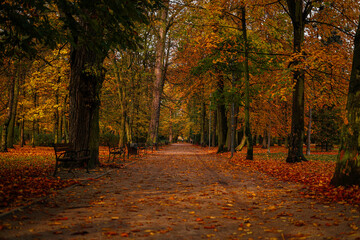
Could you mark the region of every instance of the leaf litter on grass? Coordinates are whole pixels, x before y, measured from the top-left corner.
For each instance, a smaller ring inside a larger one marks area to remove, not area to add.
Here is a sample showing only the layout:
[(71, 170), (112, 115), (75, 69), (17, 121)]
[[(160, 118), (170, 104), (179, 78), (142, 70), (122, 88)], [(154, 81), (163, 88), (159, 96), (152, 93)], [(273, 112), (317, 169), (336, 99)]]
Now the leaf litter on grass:
[[(327, 201), (356, 205), (360, 205), (360, 190), (359, 186), (337, 187), (330, 185), (331, 179), (335, 170), (335, 166), (336, 162), (328, 159), (335, 159), (336, 153), (334, 152), (325, 153), (323, 152), (312, 155), (309, 161), (291, 164), (285, 162), (286, 154), (286, 149), (283, 147), (276, 147), (273, 154), (265, 154), (266, 149), (254, 148), (254, 160), (250, 161), (245, 159), (245, 155), (244, 152), (236, 153), (230, 161), (237, 167), (246, 167), (250, 169), (265, 173), (280, 180), (304, 184), (303, 188), (300, 194), (307, 198), (320, 199)], [(229, 153), (222, 154), (228, 157)]]
[[(52, 194), (57, 190), (65, 188), (79, 182), (71, 178), (52, 177), (55, 165), (55, 158), (53, 148), (49, 147), (39, 147), (33, 148), (30, 146), (25, 146), (21, 148), (19, 146), (14, 146), (16, 147), (4, 153), (0, 153), (0, 213), (9, 211), (11, 209), (31, 203), (35, 199), (43, 197)], [(104, 148), (100, 148), (100, 158), (101, 162), (105, 162), (107, 152)], [(118, 164), (112, 163), (110, 164), (105, 164), (104, 167), (118, 168), (122, 168), (124, 164)]]

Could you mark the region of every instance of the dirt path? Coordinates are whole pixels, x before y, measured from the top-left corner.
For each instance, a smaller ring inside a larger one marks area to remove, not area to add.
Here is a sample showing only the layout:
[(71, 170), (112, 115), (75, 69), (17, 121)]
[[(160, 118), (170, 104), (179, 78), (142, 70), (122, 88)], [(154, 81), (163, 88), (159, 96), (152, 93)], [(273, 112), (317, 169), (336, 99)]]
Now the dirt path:
[(121, 239), (127, 237), (132, 239), (282, 239), (360, 239), (360, 226), (359, 211), (355, 207), (326, 203), (319, 203), (299, 197), (298, 190), (302, 187), (296, 184), (280, 182), (259, 173), (237, 168), (227, 163), (225, 158), (209, 154), (205, 151), (188, 144), (173, 144), (159, 152), (152, 154), (129, 165), (124, 169), (116, 170), (98, 180), (83, 186), (78, 186), (49, 199), (46, 203), (37, 204), (15, 216), (0, 220), (4, 227), (0, 232), (0, 239)]

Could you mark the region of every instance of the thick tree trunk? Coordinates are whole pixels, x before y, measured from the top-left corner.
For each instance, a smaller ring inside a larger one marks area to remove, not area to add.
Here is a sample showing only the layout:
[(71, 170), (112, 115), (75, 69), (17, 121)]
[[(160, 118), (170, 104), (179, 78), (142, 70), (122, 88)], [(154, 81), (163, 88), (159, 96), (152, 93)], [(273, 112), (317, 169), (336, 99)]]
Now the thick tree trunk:
[(10, 79), (9, 92), (9, 97), (7, 113), (2, 129), (1, 140), (1, 145), (0, 152), (6, 152), (8, 151), (7, 147), (8, 131), (9, 126), (13, 112), (14, 102), (14, 93), (15, 81), (16, 81), (13, 77)]
[(100, 52), (94, 52), (86, 46), (77, 45), (79, 46), (72, 47), (70, 64), (71, 68), (70, 87), (70, 101), (69, 105), (70, 107), (69, 130), (70, 142), (74, 145), (76, 150), (86, 149), (90, 149), (91, 158), (89, 162), (89, 167), (92, 168), (99, 164), (99, 160), (98, 156), (99, 150), (99, 119), (100, 97), (100, 92), (105, 73), (103, 66), (103, 61), (105, 57), (105, 54), (101, 56)]
[(157, 40), (156, 46), (155, 63), (155, 78), (153, 86), (152, 102), (151, 115), (148, 140), (151, 143), (156, 144), (158, 140), (157, 138), (158, 134), (158, 130), (160, 115), (160, 104), (163, 90), (165, 74), (164, 75), (165, 70), (164, 61), (165, 50), (167, 29), (166, 23), (167, 19), (168, 11), (167, 3), (163, 3), (167, 6), (161, 9), (159, 14), (160, 18), (161, 26), (160, 24)]
[[(293, 92), (292, 117), (291, 130), (288, 156), (285, 162), (292, 163), (306, 161), (306, 159), (303, 153), (303, 146), (304, 124), (304, 85), (305, 77), (304, 70), (296, 68), (299, 63), (300, 63), (301, 59), (295, 59), (292, 64), (296, 70), (293, 70), (293, 80), (295, 84)], [(293, 42), (293, 50), (295, 54), (300, 54), (302, 51), (302, 46), (304, 39), (305, 20), (307, 16), (311, 10), (311, 8), (303, 10), (303, 0), (299, 1), (287, 0), (288, 7), (293, 26), (294, 39)]]
[(356, 33), (354, 44), (354, 51), (352, 69), (350, 80), (347, 103), (346, 110), (346, 120), (341, 137), (341, 142), (334, 175), (330, 183), (337, 186), (340, 185), (360, 185), (360, 109), (360, 39), (360, 25), (359, 23)]
[(246, 14), (246, 10), (244, 5), (241, 9), (242, 15), (242, 29), (244, 41), (245, 51), (245, 134), (246, 138), (247, 152), (246, 159), (249, 160), (253, 160), (253, 143), (250, 126), (250, 88), (249, 84), (250, 80), (249, 65), (249, 49), (247, 35)]
[(220, 98), (218, 101), (217, 106), (217, 118), (218, 124), (217, 122), (218, 136), (218, 153), (226, 151), (225, 145), (226, 141), (227, 131), (227, 123), (226, 110), (224, 100), (224, 96), (223, 91), (224, 93), (224, 87), (223, 76), (219, 76), (218, 82), (218, 86), (217, 86)]

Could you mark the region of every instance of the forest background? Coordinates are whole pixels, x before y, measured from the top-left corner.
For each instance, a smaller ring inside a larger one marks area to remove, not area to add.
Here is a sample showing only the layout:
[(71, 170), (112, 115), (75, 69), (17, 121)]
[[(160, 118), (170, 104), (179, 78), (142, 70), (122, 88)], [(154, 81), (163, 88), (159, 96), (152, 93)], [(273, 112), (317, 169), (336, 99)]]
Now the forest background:
[(286, 145), (289, 150), (286, 162), (306, 161), (302, 146), (307, 141), (309, 155), (311, 143), (327, 148), (336, 145), (340, 147), (337, 169), (333, 179), (335, 185), (360, 184), (359, 151), (360, 147), (359, 126), (359, 53), (359, 2), (338, 0), (330, 1), (311, 0), (297, 1), (270, 0), (252, 1), (138, 1), (134, 2), (112, 1), (75, 1), (61, 0), (53, 1), (37, 0), (33, 1), (2, 1), (1, 6), (1, 68), (0, 95), (1, 150), (6, 151), (15, 144), (38, 146), (61, 142), (73, 142), (77, 149), (91, 148), (92, 166), (98, 165), (99, 145), (147, 142), (154, 145), (162, 141), (172, 142), (182, 139), (203, 145), (218, 146), (218, 152), (239, 150), (246, 145), (248, 160), (253, 158), (252, 145), (261, 144), (269, 149), (272, 144)]

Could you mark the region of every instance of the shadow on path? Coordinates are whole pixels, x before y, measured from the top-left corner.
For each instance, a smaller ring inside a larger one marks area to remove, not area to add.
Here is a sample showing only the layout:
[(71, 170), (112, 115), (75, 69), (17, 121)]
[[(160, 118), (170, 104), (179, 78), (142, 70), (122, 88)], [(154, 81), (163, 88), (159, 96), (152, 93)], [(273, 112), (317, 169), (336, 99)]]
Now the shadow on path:
[(60, 194), (44, 203), (36, 205), (20, 214), (1, 220), (0, 239), (105, 239), (129, 237), (135, 239), (282, 239), (359, 239), (359, 211), (353, 207), (327, 203), (327, 204), (300, 198), (298, 192), (302, 185), (281, 182), (260, 173), (233, 167), (226, 159), (189, 144), (182, 143), (168, 146), (156, 153), (148, 155), (124, 169), (117, 170), (99, 180), (83, 186), (79, 186), (64, 194)]

